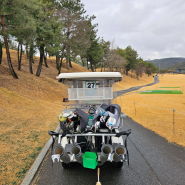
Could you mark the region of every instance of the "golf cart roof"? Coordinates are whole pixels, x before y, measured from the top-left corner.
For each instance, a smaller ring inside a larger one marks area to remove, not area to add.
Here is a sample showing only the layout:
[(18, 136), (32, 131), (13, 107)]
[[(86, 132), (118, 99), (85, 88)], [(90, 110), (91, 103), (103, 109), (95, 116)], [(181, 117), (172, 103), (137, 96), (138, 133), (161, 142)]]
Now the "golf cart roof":
[(91, 80), (108, 80), (121, 81), (123, 76), (122, 77), (121, 73), (117, 72), (77, 72), (75, 73), (63, 73), (59, 74), (59, 76), (55, 77), (60, 80), (60, 79), (73, 80), (78, 80), (82, 81)]

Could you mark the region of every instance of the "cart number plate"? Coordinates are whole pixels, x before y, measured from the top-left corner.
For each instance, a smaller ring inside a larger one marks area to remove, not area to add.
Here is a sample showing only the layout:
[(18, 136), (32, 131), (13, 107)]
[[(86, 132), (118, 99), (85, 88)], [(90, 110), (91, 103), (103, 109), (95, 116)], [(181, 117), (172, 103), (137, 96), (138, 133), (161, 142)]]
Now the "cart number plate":
[(86, 87), (89, 88), (96, 88), (96, 82), (86, 82)]

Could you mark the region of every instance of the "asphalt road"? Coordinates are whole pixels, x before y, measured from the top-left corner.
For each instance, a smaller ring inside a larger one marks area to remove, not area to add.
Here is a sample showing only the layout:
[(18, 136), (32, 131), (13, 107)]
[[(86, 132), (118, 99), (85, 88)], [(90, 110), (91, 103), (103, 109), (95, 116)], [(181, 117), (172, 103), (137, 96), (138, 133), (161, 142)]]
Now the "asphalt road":
[[(123, 130), (131, 128), (133, 133), (129, 136), (128, 143), (128, 148), (130, 156), (130, 167), (125, 162), (123, 167), (120, 169), (115, 168), (109, 163), (102, 167), (100, 171), (100, 182), (104, 185), (114, 184), (127, 185), (157, 185), (161, 184), (166, 185), (185, 185), (185, 148), (172, 144), (168, 143), (165, 139), (159, 136), (153, 132), (134, 122), (131, 118), (125, 116), (124, 121)], [(96, 170), (92, 170), (84, 168), (79, 164), (74, 164), (72, 168), (68, 169), (69, 170), (64, 169), (60, 163), (55, 163), (52, 168), (50, 155), (49, 153), (41, 169), (38, 177), (36, 183), (38, 185), (95, 185), (97, 181), (97, 174)]]
[(132, 87), (128, 89), (122, 90), (116, 92), (117, 94), (115, 95), (119, 96), (123, 94), (128, 93), (134, 91), (136, 91), (143, 87), (150, 86), (154, 85), (154, 84), (158, 83), (158, 77), (156, 81), (155, 79), (155, 82), (148, 84), (145, 85)]

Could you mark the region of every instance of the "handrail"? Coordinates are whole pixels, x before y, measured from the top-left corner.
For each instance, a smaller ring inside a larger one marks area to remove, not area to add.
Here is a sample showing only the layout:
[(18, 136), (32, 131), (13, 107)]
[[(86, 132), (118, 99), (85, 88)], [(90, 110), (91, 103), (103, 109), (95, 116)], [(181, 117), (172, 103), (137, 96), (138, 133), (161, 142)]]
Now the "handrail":
[(85, 104), (67, 104), (66, 106), (66, 110), (68, 106), (79, 105), (102, 105), (97, 103), (93, 103), (89, 104), (91, 103), (87, 103)]

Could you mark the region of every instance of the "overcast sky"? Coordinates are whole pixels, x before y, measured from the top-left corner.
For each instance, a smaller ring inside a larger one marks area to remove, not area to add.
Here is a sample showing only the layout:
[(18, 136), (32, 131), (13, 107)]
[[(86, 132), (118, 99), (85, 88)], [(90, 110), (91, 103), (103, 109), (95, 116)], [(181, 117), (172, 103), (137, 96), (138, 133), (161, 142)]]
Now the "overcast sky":
[(120, 47), (124, 49), (129, 45), (138, 52), (139, 56), (146, 60), (147, 59), (155, 59), (167, 57), (185, 57), (185, 0), (80, 0), (84, 5), (88, 15), (94, 15), (97, 17), (93, 23), (98, 23), (98, 36), (103, 37), (107, 41), (111, 41), (115, 38), (115, 45)]

